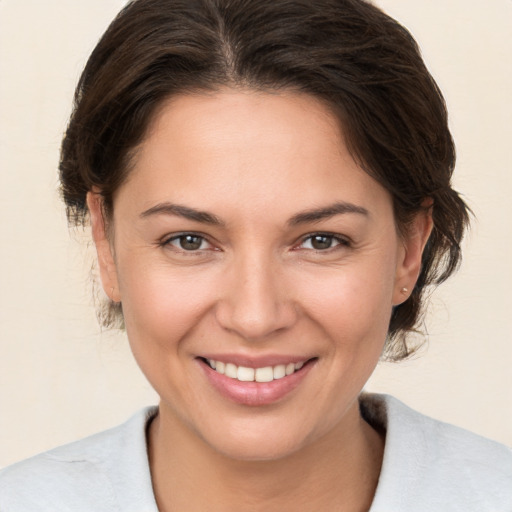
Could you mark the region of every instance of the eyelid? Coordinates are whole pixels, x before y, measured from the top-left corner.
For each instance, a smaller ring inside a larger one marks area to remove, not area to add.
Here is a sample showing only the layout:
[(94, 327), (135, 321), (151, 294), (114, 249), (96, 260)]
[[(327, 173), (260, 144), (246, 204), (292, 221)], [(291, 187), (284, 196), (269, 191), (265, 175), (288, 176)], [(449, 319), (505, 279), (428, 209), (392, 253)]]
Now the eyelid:
[(316, 236), (323, 236), (332, 238), (340, 244), (324, 250), (307, 249), (309, 250), (313, 250), (317, 252), (327, 252), (331, 250), (335, 250), (339, 246), (349, 247), (353, 244), (349, 237), (336, 233), (321, 231), (319, 232), (313, 232), (302, 236), (299, 240), (299, 242), (295, 245), (294, 249), (299, 250), (301, 245), (306, 241)]
[[(211, 242), (210, 238), (205, 234), (200, 232), (190, 231), (182, 231), (184, 232), (179, 232), (168, 234), (163, 237), (158, 241), (158, 245), (164, 247), (168, 246), (173, 247), (171, 243), (172, 242), (182, 237), (189, 236), (197, 237), (202, 239), (211, 246), (215, 250), (219, 249)], [(211, 248), (205, 249), (200, 249), (188, 251), (175, 247), (176, 251), (190, 253), (190, 254), (202, 252), (206, 250), (212, 250)]]
[[(208, 250), (221, 250), (211, 241), (209, 236), (201, 232), (191, 231), (184, 231), (167, 234), (158, 241), (158, 245), (163, 247), (168, 246), (172, 246), (171, 242), (175, 241), (182, 237), (188, 236), (192, 236), (200, 238), (212, 247), (211, 248), (205, 249), (198, 249), (194, 251), (181, 250), (181, 252), (196, 253)], [(352, 245), (352, 241), (347, 236), (331, 232), (320, 231), (304, 234), (294, 246), (292, 250), (301, 250), (300, 246), (304, 244), (304, 242), (316, 236), (321, 236), (330, 237), (339, 243), (333, 247), (322, 250), (315, 250), (318, 252), (327, 252), (335, 249), (340, 246), (348, 247)], [(180, 251), (179, 247), (175, 247), (176, 251)], [(306, 249), (309, 250), (314, 250), (316, 249)]]

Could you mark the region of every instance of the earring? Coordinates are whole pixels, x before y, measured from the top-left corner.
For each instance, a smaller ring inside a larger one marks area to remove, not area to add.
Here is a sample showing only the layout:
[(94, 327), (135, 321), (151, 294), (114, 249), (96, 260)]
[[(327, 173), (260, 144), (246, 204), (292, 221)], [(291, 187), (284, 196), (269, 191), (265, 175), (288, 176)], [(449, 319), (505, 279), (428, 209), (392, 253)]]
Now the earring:
[(403, 287), (401, 290), (401, 293), (406, 294), (407, 294), (409, 290), (408, 289), (407, 287)]

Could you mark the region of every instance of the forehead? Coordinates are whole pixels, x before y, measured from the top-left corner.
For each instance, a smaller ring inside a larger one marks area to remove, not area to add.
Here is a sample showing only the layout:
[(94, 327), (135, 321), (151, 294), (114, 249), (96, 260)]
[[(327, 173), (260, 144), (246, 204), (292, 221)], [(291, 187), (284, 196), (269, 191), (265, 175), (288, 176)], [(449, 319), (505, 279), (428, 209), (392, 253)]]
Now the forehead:
[(249, 203), (255, 207), (268, 209), (272, 205), (289, 203), (290, 208), (304, 209), (327, 202), (348, 199), (352, 202), (369, 203), (386, 194), (380, 186), (357, 165), (345, 145), (339, 120), (322, 102), (308, 95), (289, 92), (274, 93), (243, 90), (225, 90), (213, 93), (176, 96), (162, 106), (151, 124), (145, 139), (138, 149), (128, 184), (147, 208), (159, 201), (194, 201), (221, 208), (229, 204), (241, 208)]
[[(173, 137), (173, 148), (186, 149), (201, 143), (205, 151), (221, 152), (225, 147), (231, 149), (230, 154), (249, 149), (257, 144), (263, 149), (273, 149), (281, 154), (286, 155), (286, 150), (300, 142), (304, 152), (313, 150), (324, 151), (329, 144), (331, 151), (344, 150), (342, 130), (339, 121), (323, 102), (310, 95), (294, 92), (264, 92), (247, 89), (221, 89), (220, 91), (198, 94), (178, 95), (165, 102), (157, 112), (149, 127), (147, 136), (141, 147), (143, 153), (154, 148), (160, 143), (168, 144), (169, 137)], [(323, 142), (322, 147), (318, 144), (320, 136)], [(311, 142), (304, 146), (305, 141)]]

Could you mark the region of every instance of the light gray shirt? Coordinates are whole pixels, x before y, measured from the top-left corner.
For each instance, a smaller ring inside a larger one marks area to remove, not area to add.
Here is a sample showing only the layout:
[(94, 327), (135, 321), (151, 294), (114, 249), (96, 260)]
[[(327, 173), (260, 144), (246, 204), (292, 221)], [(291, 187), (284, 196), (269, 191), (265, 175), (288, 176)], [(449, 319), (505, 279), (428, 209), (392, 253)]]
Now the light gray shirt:
[[(376, 428), (386, 433), (384, 459), (378, 486), (370, 512), (512, 512), (512, 450), (504, 446), (461, 429), (429, 418), (414, 411), (393, 397), (382, 395), (362, 395), (360, 403), (363, 417)], [(146, 424), (158, 412), (156, 407), (142, 410), (123, 425), (39, 455), (11, 466), (0, 472), (0, 512), (158, 512), (152, 488), (146, 441)]]

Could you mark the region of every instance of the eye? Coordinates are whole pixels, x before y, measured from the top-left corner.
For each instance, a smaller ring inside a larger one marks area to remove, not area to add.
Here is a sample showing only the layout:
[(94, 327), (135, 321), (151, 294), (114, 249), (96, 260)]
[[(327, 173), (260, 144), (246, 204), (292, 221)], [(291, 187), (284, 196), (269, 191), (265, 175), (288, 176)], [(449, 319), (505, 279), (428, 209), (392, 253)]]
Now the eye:
[(349, 245), (348, 241), (338, 236), (330, 234), (325, 234), (319, 233), (317, 234), (310, 235), (303, 239), (300, 245), (300, 248), (307, 249), (312, 249), (318, 251), (324, 251), (342, 245)]
[(166, 240), (162, 245), (169, 245), (183, 251), (192, 252), (194, 251), (207, 250), (211, 248), (211, 244), (202, 236), (195, 234), (190, 233), (188, 234), (187, 233), (174, 236)]

